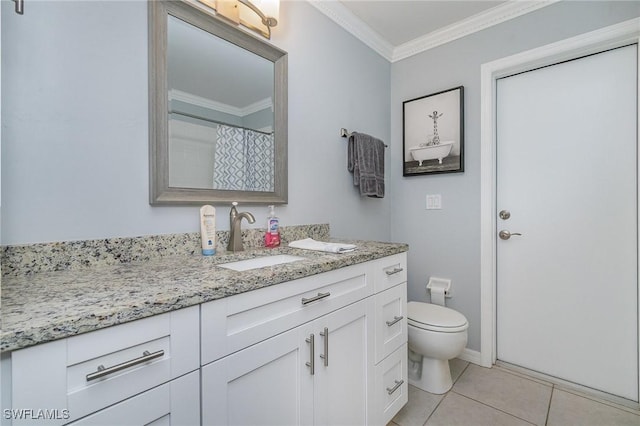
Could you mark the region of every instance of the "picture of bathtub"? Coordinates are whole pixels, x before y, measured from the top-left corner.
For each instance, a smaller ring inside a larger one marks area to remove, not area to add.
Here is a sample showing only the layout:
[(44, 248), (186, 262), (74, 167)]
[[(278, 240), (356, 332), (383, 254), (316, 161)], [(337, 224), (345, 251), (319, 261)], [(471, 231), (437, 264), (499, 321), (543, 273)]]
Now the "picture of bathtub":
[(404, 101), (402, 106), (403, 122), (402, 147), (402, 176), (409, 176), (428, 175), (446, 173), (464, 173), (464, 86), (459, 86), (451, 89)]
[(451, 140), (447, 141), (442, 141), (437, 145), (431, 145), (417, 146), (410, 148), (410, 152), (413, 159), (419, 162), (418, 166), (422, 166), (422, 162), (433, 159), (437, 159), (440, 165), (442, 164), (442, 160), (449, 155), (455, 142), (456, 141)]

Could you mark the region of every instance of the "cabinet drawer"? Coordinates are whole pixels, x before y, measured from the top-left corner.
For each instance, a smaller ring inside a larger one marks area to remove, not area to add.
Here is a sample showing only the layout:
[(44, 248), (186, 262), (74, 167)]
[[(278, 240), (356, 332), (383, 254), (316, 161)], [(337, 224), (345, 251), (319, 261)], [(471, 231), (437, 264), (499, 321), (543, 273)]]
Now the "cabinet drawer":
[(399, 284), (407, 281), (407, 259), (406, 252), (376, 260), (374, 263), (374, 269), (375, 291), (379, 292)]
[(404, 344), (389, 356), (376, 366), (376, 377), (375, 381), (376, 385), (376, 406), (378, 411), (376, 424), (381, 425), (387, 425), (392, 419), (408, 401), (408, 382), (407, 365), (408, 361), (407, 344)]
[(201, 360), (203, 365), (333, 311), (369, 296), (373, 294), (373, 281), (367, 272), (370, 267), (366, 264), (358, 264), (332, 271), (256, 290), (203, 304), (201, 310)]
[(375, 336), (376, 340), (375, 357), (375, 363), (379, 362), (394, 351), (403, 344), (407, 342), (407, 283), (403, 283), (379, 293), (375, 297)]
[(49, 407), (68, 410), (69, 419), (59, 419), (57, 424), (61, 424), (62, 420), (73, 421), (182, 375), (199, 367), (198, 342), (199, 307), (195, 306), (168, 313), (16, 351), (12, 355), (12, 395), (14, 408)]
[(199, 372), (195, 371), (191, 373), (147, 391), (141, 394), (126, 400), (72, 423), (71, 426), (127, 425), (162, 425), (195, 426), (200, 424)]

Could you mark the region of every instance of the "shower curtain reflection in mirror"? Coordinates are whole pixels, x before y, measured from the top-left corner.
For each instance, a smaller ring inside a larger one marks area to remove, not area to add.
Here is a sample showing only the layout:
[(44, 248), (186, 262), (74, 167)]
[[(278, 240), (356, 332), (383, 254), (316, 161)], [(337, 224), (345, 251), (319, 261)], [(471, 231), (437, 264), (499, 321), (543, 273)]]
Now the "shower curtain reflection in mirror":
[(185, 121), (172, 118), (169, 122), (170, 134), (170, 186), (186, 188), (206, 188), (224, 190), (234, 190), (268, 192), (274, 191), (274, 177), (275, 143), (273, 133), (254, 130), (197, 120)]
[(217, 125), (213, 181), (213, 189), (255, 191), (270, 192), (274, 190), (274, 140), (273, 133), (266, 133), (249, 129), (224, 125)]

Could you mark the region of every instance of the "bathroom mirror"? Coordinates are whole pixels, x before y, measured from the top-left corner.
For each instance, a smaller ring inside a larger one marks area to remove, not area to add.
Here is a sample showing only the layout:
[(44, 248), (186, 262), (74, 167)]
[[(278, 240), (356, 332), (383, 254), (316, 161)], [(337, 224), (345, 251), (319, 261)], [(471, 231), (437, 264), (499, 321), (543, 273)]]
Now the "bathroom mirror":
[(282, 204), (287, 202), (287, 56), (285, 52), (225, 22), (195, 3), (172, 1), (149, 1), (149, 57), (150, 187), (150, 203), (154, 205), (224, 203), (235, 201), (257, 204)]

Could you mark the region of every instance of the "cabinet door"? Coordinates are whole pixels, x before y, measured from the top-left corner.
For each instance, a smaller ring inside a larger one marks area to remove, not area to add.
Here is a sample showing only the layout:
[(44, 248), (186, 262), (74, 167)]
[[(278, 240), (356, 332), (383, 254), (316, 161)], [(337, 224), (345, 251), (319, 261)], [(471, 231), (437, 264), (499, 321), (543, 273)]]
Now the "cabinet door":
[(126, 400), (72, 423), (68, 426), (126, 425), (139, 426), (145, 425), (164, 426), (182, 426), (199, 425), (200, 421), (199, 375), (197, 371), (191, 373)]
[(313, 420), (313, 379), (306, 364), (310, 359), (310, 344), (306, 342), (302, 327), (298, 327), (240, 351), (202, 367), (202, 425), (285, 425), (310, 424)]
[(374, 369), (370, 357), (374, 352), (374, 332), (373, 327), (374, 305), (371, 297), (334, 312), (313, 322), (317, 334), (316, 355), (314, 423), (318, 425), (367, 425), (371, 408), (369, 402), (373, 385)]

